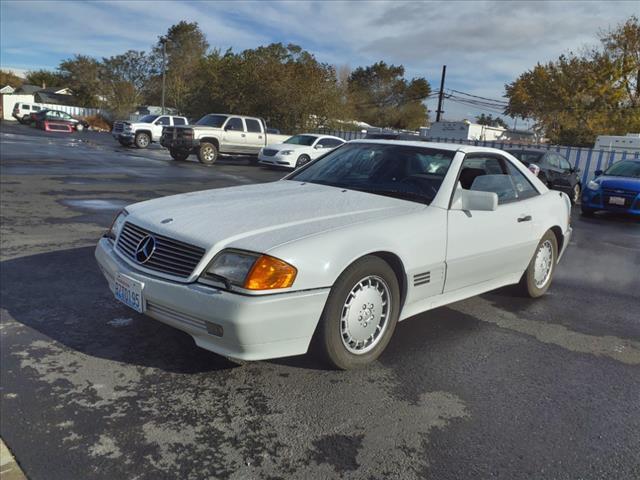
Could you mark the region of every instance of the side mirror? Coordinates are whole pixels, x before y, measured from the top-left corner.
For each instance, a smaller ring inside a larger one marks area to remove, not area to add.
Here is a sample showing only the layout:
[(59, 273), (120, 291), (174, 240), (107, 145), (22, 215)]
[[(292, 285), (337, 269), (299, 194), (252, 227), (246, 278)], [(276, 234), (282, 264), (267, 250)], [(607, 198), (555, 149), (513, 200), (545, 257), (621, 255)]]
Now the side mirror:
[(322, 149), (325, 147), (321, 144), (315, 144), (317, 145), (313, 148), (318, 149)]
[(455, 192), (451, 208), (452, 210), (473, 211), (496, 211), (498, 204), (498, 197), (496, 193), (492, 192), (466, 190), (460, 187), (458, 187)]
[(601, 170), (599, 169), (594, 172), (595, 177), (601, 176), (603, 174), (603, 170)]

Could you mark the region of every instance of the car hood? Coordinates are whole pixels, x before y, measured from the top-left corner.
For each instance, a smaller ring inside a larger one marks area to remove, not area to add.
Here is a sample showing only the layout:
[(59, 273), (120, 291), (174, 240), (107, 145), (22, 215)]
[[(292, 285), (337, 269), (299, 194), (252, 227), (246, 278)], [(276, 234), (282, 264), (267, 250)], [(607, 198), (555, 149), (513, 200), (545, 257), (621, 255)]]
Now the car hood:
[(282, 143), (280, 144), (271, 144), (265, 147), (267, 149), (280, 151), (285, 150), (299, 150), (312, 148), (312, 147), (304, 145), (290, 144)]
[(640, 179), (631, 177), (627, 177), (609, 176), (603, 175), (596, 179), (602, 188), (613, 189), (619, 189), (630, 190), (640, 192)]
[(142, 202), (127, 207), (129, 214), (128, 221), (159, 234), (216, 251), (228, 246), (256, 251), (265, 252), (279, 245), (323, 232), (360, 223), (424, 209), (425, 205), (393, 198), (327, 186), (283, 180), (275, 182), (194, 192)]

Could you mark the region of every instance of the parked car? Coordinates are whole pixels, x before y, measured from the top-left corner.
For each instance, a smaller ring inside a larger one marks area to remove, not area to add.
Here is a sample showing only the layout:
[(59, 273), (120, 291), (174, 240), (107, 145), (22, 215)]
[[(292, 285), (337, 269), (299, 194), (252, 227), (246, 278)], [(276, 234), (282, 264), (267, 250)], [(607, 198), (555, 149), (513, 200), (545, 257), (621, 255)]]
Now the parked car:
[(565, 192), (571, 200), (572, 204), (577, 203), (580, 199), (582, 187), (578, 174), (580, 170), (572, 167), (566, 158), (556, 152), (531, 149), (508, 149), (506, 151), (517, 158), (538, 176), (542, 182), (546, 184), (549, 188)]
[(581, 210), (584, 215), (589, 216), (598, 211), (604, 210), (635, 215), (640, 215), (640, 160), (624, 160), (613, 164), (605, 171), (598, 170), (595, 172), (596, 178), (588, 183), (582, 194)]
[(208, 114), (199, 119), (194, 125), (170, 128), (165, 128), (161, 141), (162, 145), (168, 148), (173, 159), (180, 161), (186, 160), (190, 154), (195, 153), (202, 164), (211, 165), (217, 160), (220, 154), (231, 154), (250, 155), (257, 163), (260, 149), (268, 144), (285, 142), (290, 136), (267, 134), (268, 129), (263, 119), (258, 118), (225, 114)]
[(75, 131), (82, 131), (89, 127), (89, 123), (84, 120), (78, 119), (63, 111), (47, 109), (43, 109), (30, 115), (30, 122), (35, 124), (36, 128), (44, 128), (43, 124), (45, 120), (52, 122), (68, 122)]
[(29, 123), (30, 119), (30, 116), (32, 113), (41, 111), (43, 108), (41, 105), (33, 104), (23, 102), (19, 102), (14, 105), (14, 108), (12, 112), (12, 116), (21, 123)]
[(258, 156), (260, 164), (268, 166), (277, 166), (293, 168), (298, 168), (339, 146), (346, 142), (342, 139), (334, 136), (311, 134), (300, 134), (287, 139), (284, 143), (267, 145), (269, 146), (261, 149)]
[(138, 148), (147, 148), (150, 143), (160, 141), (164, 127), (188, 125), (189, 123), (186, 117), (169, 115), (146, 115), (136, 122), (122, 121), (116, 121), (113, 126), (112, 135), (123, 146), (129, 146), (134, 145)]
[(415, 142), (355, 140), (275, 182), (188, 193), (132, 204), (118, 214), (95, 250), (96, 259), (116, 298), (130, 307), (190, 334), (198, 346), (231, 358), (254, 360), (305, 354), (313, 338), (330, 363), (339, 368), (353, 368), (372, 362), (386, 347), (399, 320), (510, 284), (519, 284), (523, 294), (537, 298), (548, 290), (558, 261), (570, 240), (570, 200), (565, 194), (552, 191), (515, 159), (499, 150), (472, 146)]

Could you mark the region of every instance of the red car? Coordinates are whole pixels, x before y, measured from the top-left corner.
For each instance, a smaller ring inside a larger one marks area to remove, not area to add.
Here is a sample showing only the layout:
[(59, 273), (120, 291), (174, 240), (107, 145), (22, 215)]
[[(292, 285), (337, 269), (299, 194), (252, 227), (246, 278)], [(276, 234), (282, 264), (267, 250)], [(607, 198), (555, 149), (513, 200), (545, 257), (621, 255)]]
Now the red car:
[(48, 109), (46, 110), (42, 110), (38, 112), (31, 113), (30, 118), (31, 122), (35, 124), (36, 128), (46, 129), (44, 123), (46, 122), (60, 124), (66, 123), (70, 124), (73, 130), (82, 131), (89, 126), (88, 123), (83, 120), (76, 119), (66, 112)]

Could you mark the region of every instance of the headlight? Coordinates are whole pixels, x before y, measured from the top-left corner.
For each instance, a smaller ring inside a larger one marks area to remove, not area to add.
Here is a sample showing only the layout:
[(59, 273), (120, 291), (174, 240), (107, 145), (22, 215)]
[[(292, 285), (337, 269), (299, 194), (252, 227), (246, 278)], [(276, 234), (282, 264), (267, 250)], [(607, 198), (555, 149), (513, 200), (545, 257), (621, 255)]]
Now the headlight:
[(128, 216), (128, 212), (123, 209), (117, 214), (112, 223), (107, 233), (107, 237), (111, 238), (111, 239), (115, 240), (120, 232), (125, 222), (126, 217)]
[(285, 150), (280, 152), (281, 155), (289, 155), (293, 153), (293, 150)]
[(597, 190), (600, 188), (600, 184), (598, 182), (591, 180), (593, 181), (589, 181), (587, 185), (587, 188), (591, 190)]
[(265, 290), (285, 288), (290, 287), (293, 283), (297, 274), (296, 268), (281, 260), (271, 256), (248, 252), (228, 250), (217, 255), (200, 278), (201, 283), (223, 282), (250, 290)]

